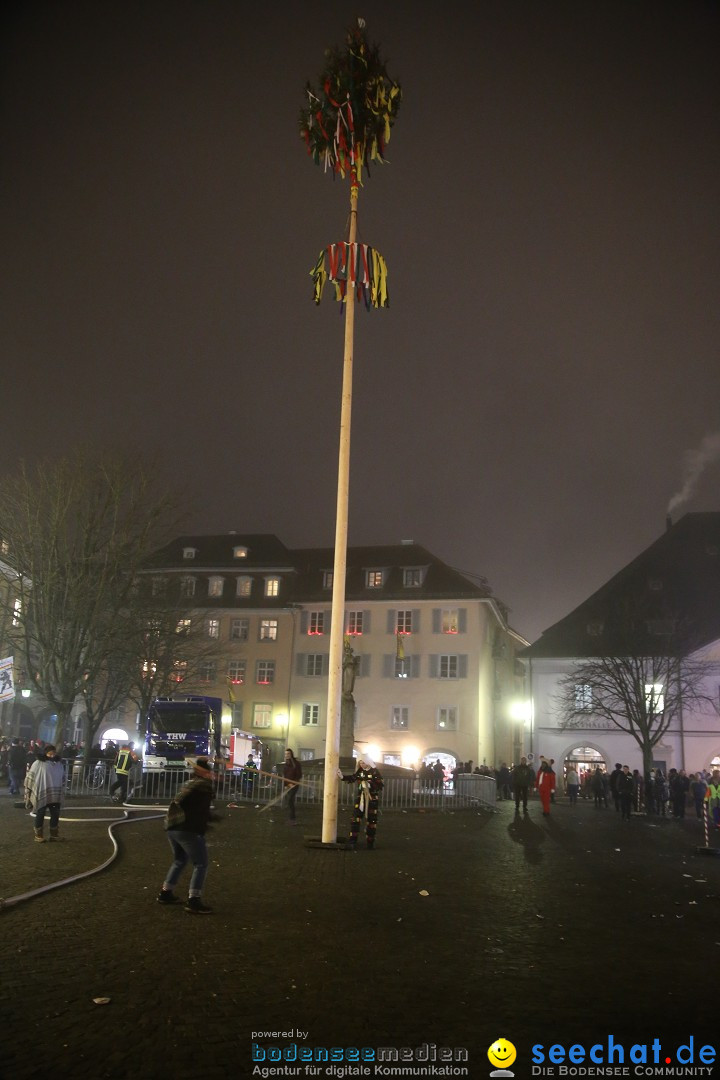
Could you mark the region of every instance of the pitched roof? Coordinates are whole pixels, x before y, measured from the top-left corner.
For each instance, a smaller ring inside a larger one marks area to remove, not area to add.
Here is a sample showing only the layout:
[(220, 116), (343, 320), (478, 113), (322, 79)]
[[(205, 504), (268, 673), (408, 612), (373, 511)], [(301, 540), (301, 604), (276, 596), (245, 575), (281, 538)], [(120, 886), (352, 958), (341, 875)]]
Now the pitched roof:
[[(324, 572), (333, 570), (334, 552), (332, 548), (288, 549), (274, 534), (247, 534), (238, 532), (218, 535), (185, 535), (176, 538), (153, 554), (146, 564), (148, 570), (158, 573), (183, 572), (188, 575), (208, 575), (228, 573), (276, 572), (284, 574), (288, 580), (281, 597), (273, 598), (270, 606), (282, 606), (289, 602), (328, 602), (332, 591), (324, 585)], [(460, 572), (450, 567), (419, 544), (407, 543), (347, 548), (346, 597), (348, 601), (392, 600), (401, 599), (410, 606), (413, 597), (424, 600), (492, 599), (505, 618), (504, 606), (492, 596), (492, 591), (484, 580), (477, 585)], [(383, 570), (382, 586), (373, 588), (367, 585), (367, 570)], [(419, 570), (420, 584), (409, 586), (405, 583), (404, 570)], [(242, 547), (247, 553), (239, 558), (235, 552)], [(248, 599), (244, 603), (249, 606), (254, 602)]]
[(720, 638), (720, 512), (686, 513), (649, 547), (564, 618), (543, 632), (540, 638), (519, 655), (526, 658), (566, 658), (592, 656), (628, 655), (630, 647), (634, 655), (661, 655), (680, 639), (688, 643), (690, 648), (698, 648)]

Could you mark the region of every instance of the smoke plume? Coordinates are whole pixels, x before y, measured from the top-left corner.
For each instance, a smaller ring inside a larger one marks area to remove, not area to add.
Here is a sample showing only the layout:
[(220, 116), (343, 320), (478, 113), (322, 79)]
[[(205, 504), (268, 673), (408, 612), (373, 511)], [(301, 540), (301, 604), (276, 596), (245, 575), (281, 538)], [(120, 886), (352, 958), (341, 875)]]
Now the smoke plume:
[(668, 514), (670, 514), (692, 497), (699, 479), (705, 468), (720, 457), (720, 431), (705, 436), (698, 448), (684, 452), (685, 474), (683, 485), (679, 492), (673, 495), (668, 505)]

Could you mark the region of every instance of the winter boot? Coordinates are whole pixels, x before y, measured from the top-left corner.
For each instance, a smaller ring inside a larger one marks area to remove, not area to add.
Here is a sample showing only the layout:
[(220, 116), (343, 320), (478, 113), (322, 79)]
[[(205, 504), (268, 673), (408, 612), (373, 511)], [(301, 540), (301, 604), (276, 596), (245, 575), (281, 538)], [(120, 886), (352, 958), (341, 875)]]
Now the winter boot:
[(43, 826), (34, 829), (34, 838), (36, 842), (40, 843), (44, 843), (45, 839), (43, 833)]
[(49, 833), (49, 840), (52, 842), (61, 842), (64, 838), (59, 836), (59, 827), (54, 827), (50, 826)]

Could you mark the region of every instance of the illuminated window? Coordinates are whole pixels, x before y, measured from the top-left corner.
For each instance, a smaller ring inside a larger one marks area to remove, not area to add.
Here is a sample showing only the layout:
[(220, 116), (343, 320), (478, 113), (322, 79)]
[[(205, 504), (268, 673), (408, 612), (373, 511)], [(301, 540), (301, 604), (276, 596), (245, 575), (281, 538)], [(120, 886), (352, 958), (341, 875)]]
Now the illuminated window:
[(187, 672), (187, 661), (182, 661), (178, 660), (173, 662), (173, 669), (170, 678), (172, 682), (181, 683), (185, 679)]
[(347, 617), (347, 634), (353, 636), (359, 636), (363, 634), (363, 611), (349, 611)]
[(275, 619), (262, 619), (260, 622), (260, 628), (259, 637), (261, 641), (273, 641), (277, 640), (278, 634), (278, 621)]
[(659, 683), (653, 684), (645, 684), (645, 697), (646, 707), (648, 715), (655, 716), (662, 714), (664, 711), (664, 703), (663, 684)]
[(186, 576), (181, 579), (180, 591), (181, 597), (188, 598), (195, 596), (196, 578)]
[(154, 677), (157, 671), (157, 663), (154, 661), (146, 661), (142, 664), (142, 672), (143, 678), (150, 678)]
[(249, 597), (252, 592), (252, 588), (253, 578), (246, 576), (237, 577), (236, 588), (236, 595), (239, 597)]
[(366, 588), (382, 588), (384, 581), (384, 572), (381, 570), (366, 570)]
[(178, 621), (176, 628), (176, 634), (186, 635), (190, 632), (191, 626), (191, 619), (187, 618)]
[(23, 610), (22, 602), (19, 598), (16, 598), (13, 604), (12, 626), (16, 626), (20, 625)]
[(197, 549), (193, 547), (184, 547), (183, 550), (183, 558), (186, 560), (194, 559), (197, 553)]
[(217, 639), (220, 635), (220, 620), (215, 618), (211, 618), (207, 620), (207, 634), (209, 637)]
[(270, 728), (272, 724), (272, 703), (254, 703), (253, 710), (252, 726), (255, 728)]
[(394, 730), (407, 730), (409, 727), (409, 708), (402, 706), (392, 706), (391, 713), (390, 727)]
[(244, 642), (248, 640), (249, 634), (249, 618), (232, 618), (230, 625), (230, 636), (231, 640)]
[(412, 634), (412, 610), (398, 610), (396, 614), (396, 633), (401, 634)]
[(442, 611), (441, 624), (442, 632), (449, 634), (457, 634), (459, 621), (457, 609), (445, 609)]
[(439, 706), (437, 710), (437, 715), (436, 726), (438, 731), (457, 731), (457, 706)]
[(319, 704), (311, 703), (304, 703), (302, 709), (302, 726), (317, 726), (319, 719)]
[(324, 635), (324, 617), (325, 613), (322, 611), (309, 611), (308, 628), (308, 635)]
[(575, 711), (592, 711), (593, 707), (593, 693), (592, 686), (588, 684), (576, 684), (574, 688)]
[(240, 685), (245, 683), (246, 673), (246, 659), (233, 660), (228, 663), (228, 678), (232, 684)]
[(280, 587), (280, 578), (265, 578), (265, 597), (275, 597), (279, 595)]
[(236, 559), (246, 559), (248, 555), (248, 551), (247, 547), (241, 546), (237, 546), (233, 548), (233, 557)]
[(224, 579), (220, 576), (213, 576), (209, 578), (208, 591), (208, 595), (212, 597), (222, 597), (223, 591)]
[(256, 666), (256, 681), (258, 684), (267, 685), (274, 683), (275, 671), (275, 660), (258, 660)]

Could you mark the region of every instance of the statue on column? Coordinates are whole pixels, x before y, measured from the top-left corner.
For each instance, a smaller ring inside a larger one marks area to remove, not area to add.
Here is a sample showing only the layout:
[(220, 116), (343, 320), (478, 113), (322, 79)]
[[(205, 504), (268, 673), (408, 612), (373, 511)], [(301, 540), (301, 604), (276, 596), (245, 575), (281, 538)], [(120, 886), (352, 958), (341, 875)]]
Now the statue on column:
[(340, 757), (351, 757), (355, 741), (354, 736), (355, 702), (353, 691), (356, 677), (360, 664), (360, 658), (355, 656), (350, 641), (346, 638), (344, 642), (342, 665), (342, 685), (340, 739)]

